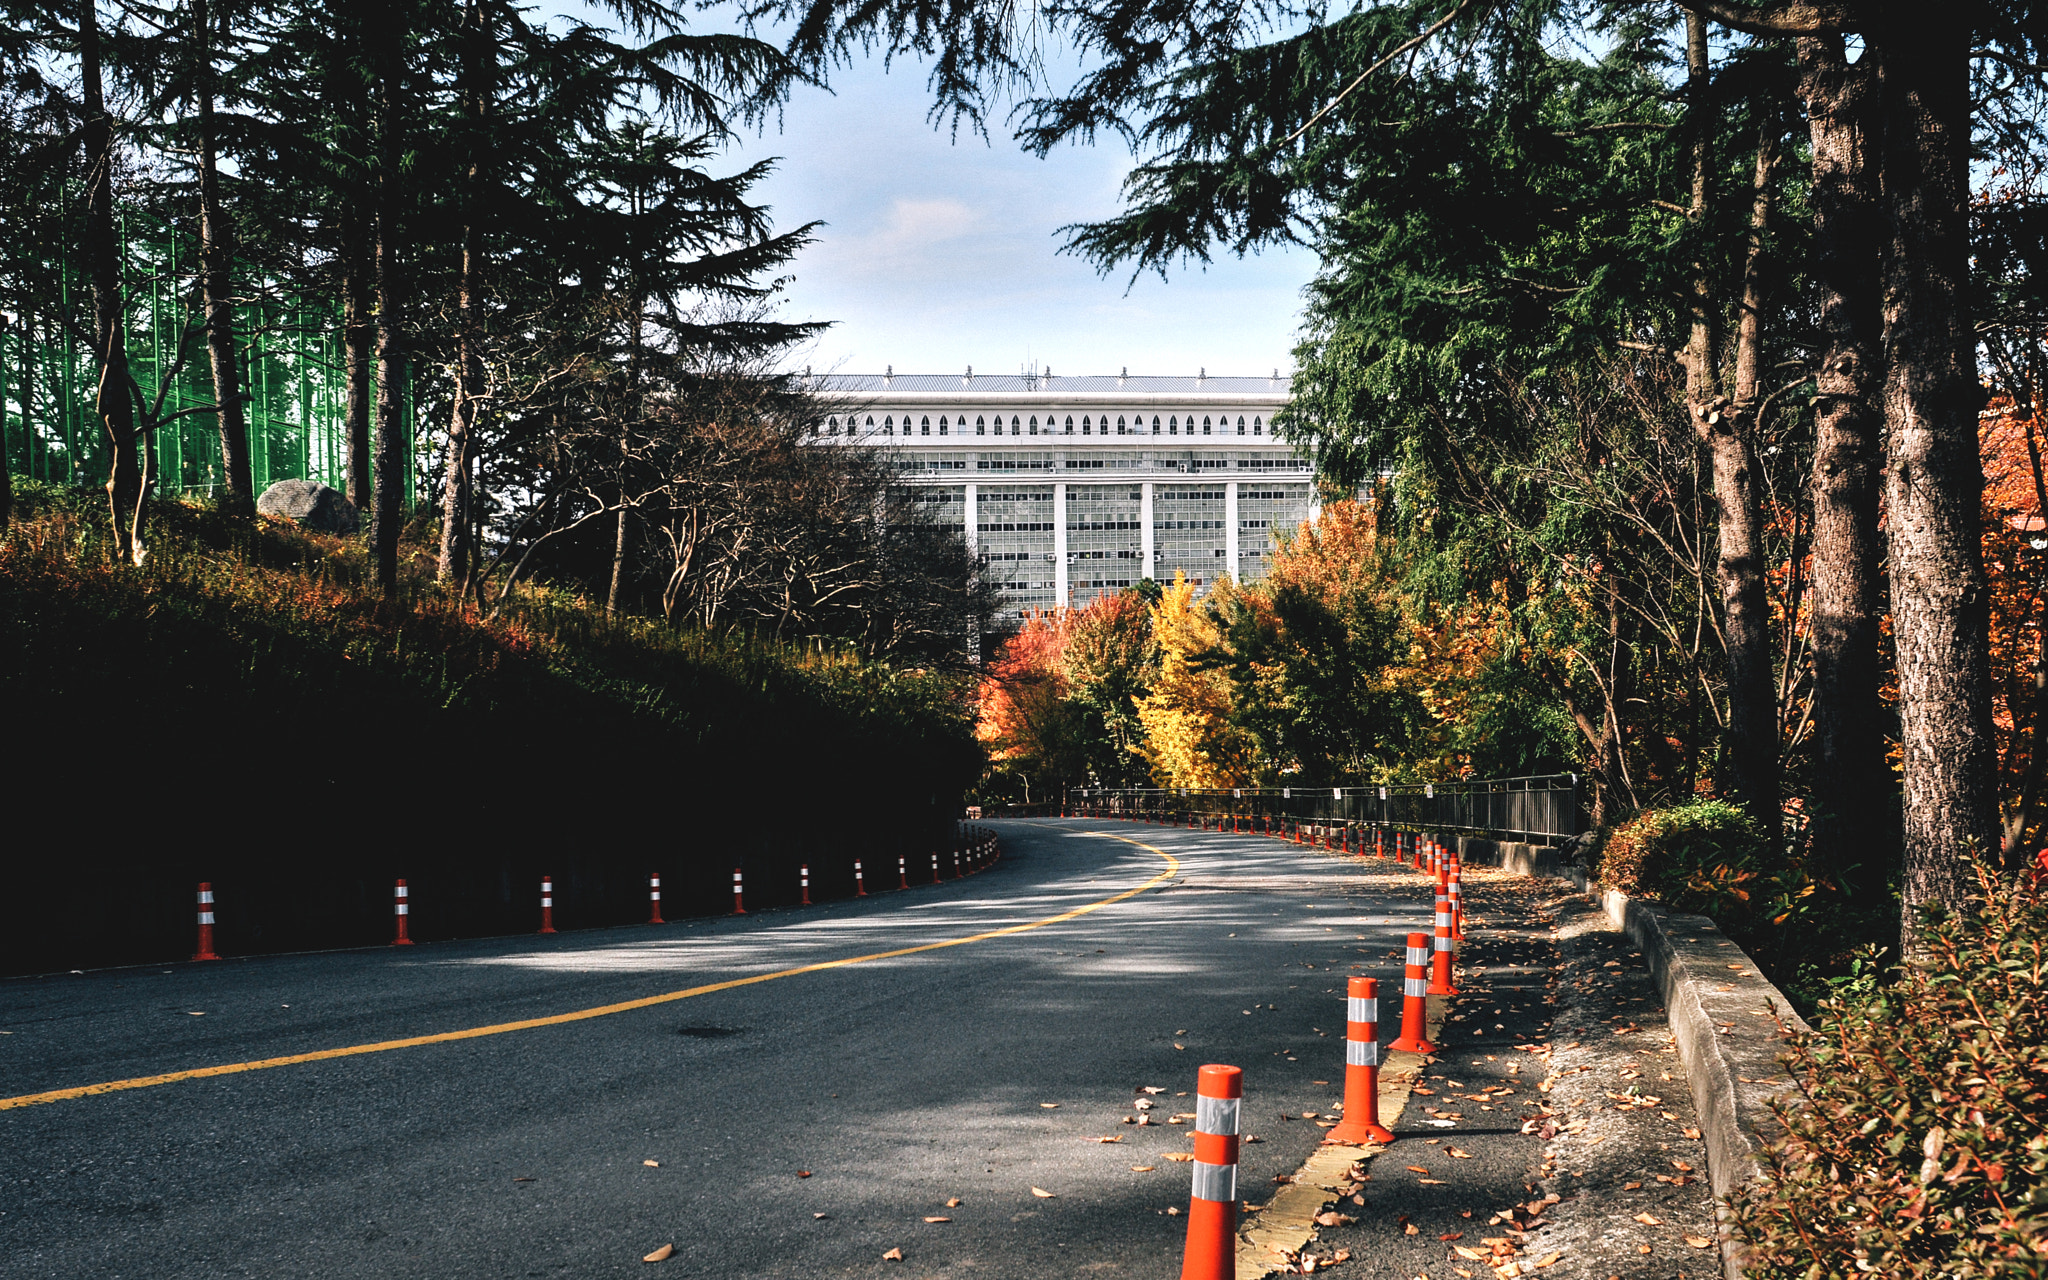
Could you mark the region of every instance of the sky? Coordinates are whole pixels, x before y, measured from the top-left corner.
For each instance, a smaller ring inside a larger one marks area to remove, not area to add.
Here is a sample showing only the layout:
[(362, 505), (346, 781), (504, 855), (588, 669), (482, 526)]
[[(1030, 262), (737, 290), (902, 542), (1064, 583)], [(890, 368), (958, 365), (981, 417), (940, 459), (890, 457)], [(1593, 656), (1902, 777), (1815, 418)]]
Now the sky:
[(1060, 374), (1165, 374), (1260, 375), (1290, 369), (1304, 286), (1314, 271), (1314, 255), (1297, 248), (1176, 268), (1164, 282), (1155, 273), (1132, 282), (1128, 269), (1103, 279), (1081, 259), (1060, 252), (1062, 224), (1102, 219), (1119, 210), (1119, 184), (1133, 162), (1120, 142), (1060, 150), (1043, 160), (1026, 155), (997, 127), (987, 142), (963, 132), (957, 140), (927, 123), (928, 96), (923, 68), (903, 61), (887, 72), (874, 60), (836, 71), (831, 91), (801, 90), (787, 107), (779, 129), (746, 138), (727, 155), (731, 165), (779, 155), (779, 169), (755, 194), (773, 207), (777, 230), (819, 219), (817, 241), (796, 261), (783, 318), (835, 323), (794, 365), (839, 372), (1019, 371), (1034, 363)]

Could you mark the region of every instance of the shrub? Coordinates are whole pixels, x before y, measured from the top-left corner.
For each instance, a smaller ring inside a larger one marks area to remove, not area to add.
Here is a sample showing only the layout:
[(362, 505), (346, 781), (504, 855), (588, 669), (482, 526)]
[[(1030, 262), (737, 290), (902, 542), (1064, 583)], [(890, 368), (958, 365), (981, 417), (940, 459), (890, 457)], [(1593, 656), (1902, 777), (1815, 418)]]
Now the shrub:
[(1959, 1277), (2048, 1275), (2048, 963), (2048, 912), (2037, 881), (2007, 884), (1979, 866), (1980, 897), (1969, 912), (1932, 920), (1923, 931), (1923, 953), (1888, 986), (1845, 984), (1820, 1005), (1815, 1032), (1794, 1039), (1788, 1059), (1800, 1096), (1778, 1112), (1787, 1132), (1765, 1150), (1766, 1174), (1731, 1199), (1733, 1234), (1751, 1250), (1746, 1272), (1754, 1280), (1826, 1280), (1831, 1277)]
[(1606, 887), (1657, 899), (1674, 909), (1719, 916), (1775, 887), (1761, 863), (1763, 834), (1741, 808), (1722, 800), (1702, 800), (1671, 808), (1644, 810), (1615, 829), (1605, 842), (1600, 859), (1600, 881)]

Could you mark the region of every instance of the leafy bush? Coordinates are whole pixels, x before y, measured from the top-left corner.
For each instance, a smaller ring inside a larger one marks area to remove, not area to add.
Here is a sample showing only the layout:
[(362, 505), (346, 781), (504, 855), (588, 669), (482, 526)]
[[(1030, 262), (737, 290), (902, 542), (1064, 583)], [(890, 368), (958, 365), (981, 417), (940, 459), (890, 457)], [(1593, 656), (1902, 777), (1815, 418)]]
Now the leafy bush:
[(1601, 851), (1600, 878), (1602, 885), (1633, 895), (1651, 896), (1677, 910), (1698, 912), (1719, 918), (1734, 906), (1750, 902), (1758, 893), (1775, 887), (1761, 861), (1763, 838), (1755, 823), (1739, 807), (1722, 800), (1703, 800), (1672, 808), (1644, 810), (1614, 829)]
[(1959, 1277), (2048, 1275), (2048, 934), (2048, 911), (2037, 880), (2007, 885), (1979, 866), (1981, 897), (1969, 912), (1931, 921), (1923, 931), (1924, 951), (1891, 985), (1844, 984), (1820, 1008), (1814, 1033), (1795, 1039), (1788, 1059), (1801, 1097), (1778, 1113), (1787, 1133), (1765, 1151), (1766, 1174), (1732, 1199), (1734, 1236), (1751, 1250), (1746, 1272), (1754, 1280), (1826, 1280), (1833, 1277)]

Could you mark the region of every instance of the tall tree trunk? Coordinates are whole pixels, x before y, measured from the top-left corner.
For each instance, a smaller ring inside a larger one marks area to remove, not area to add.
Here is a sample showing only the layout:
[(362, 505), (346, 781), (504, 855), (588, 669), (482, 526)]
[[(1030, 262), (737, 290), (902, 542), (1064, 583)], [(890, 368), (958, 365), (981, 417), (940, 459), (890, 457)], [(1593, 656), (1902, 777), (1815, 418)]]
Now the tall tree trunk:
[(92, 294), (96, 398), (95, 413), (103, 428), (109, 452), (109, 477), (106, 484), (117, 553), (123, 560), (140, 565), (145, 553), (140, 538), (143, 490), (125, 345), (118, 237), (112, 198), (112, 169), (115, 157), (112, 122), (105, 106), (95, 0), (83, 0), (79, 7), (79, 40), (84, 119), (82, 132), (87, 173), (86, 213), (81, 246)]
[(1815, 677), (1812, 848), (1818, 866), (1831, 873), (1864, 864), (1863, 882), (1876, 889), (1897, 845), (1890, 772), (1885, 759), (1879, 704), (1882, 545), (1878, 522), (1884, 373), (1878, 272), (1884, 233), (1879, 184), (1874, 62), (1849, 66), (1839, 34), (1799, 38), (1797, 48), (1812, 151), (1813, 274), (1819, 293), (1819, 322), (1824, 345), (1816, 372), (1816, 441), (1811, 485), (1814, 514), (1812, 553), (1813, 664)]
[(207, 0), (193, 0), (194, 84), (198, 133), (201, 263), (201, 291), (228, 508), (236, 514), (254, 514), (254, 497), (248, 436), (238, 380), (231, 285), (232, 234), (221, 209), (214, 123), (215, 95), (212, 36)]
[(1961, 906), (1973, 885), (1966, 858), (1972, 843), (1987, 855), (1998, 847), (1997, 772), (1992, 726), (1988, 647), (1988, 590), (1980, 539), (1981, 472), (1976, 418), (1986, 399), (1977, 376), (1968, 299), (1971, 10), (1889, 5), (1889, 22), (1871, 52), (1881, 56), (1882, 161), (1888, 225), (1883, 277), (1886, 437), (1885, 497), (1903, 751), (1903, 946), (1914, 948), (1917, 909), (1931, 905)]
[(479, 0), (469, 0), (465, 17), (461, 96), (468, 121), (471, 156), (464, 178), (464, 217), (457, 297), (457, 373), (442, 502), (441, 534), (437, 566), (437, 581), (466, 587), (471, 567), (470, 541), (471, 471), (476, 450), (475, 431), (484, 383), (479, 331), (478, 298), (481, 245), (481, 155), (491, 87), (491, 38)]
[[(1779, 737), (1772, 667), (1771, 621), (1765, 595), (1761, 485), (1753, 444), (1760, 323), (1762, 224), (1768, 219), (1775, 150), (1773, 139), (1759, 145), (1752, 208), (1752, 235), (1738, 328), (1734, 397), (1724, 394), (1719, 365), (1722, 343), (1720, 308), (1705, 261), (1698, 262), (1693, 287), (1691, 332), (1685, 354), (1689, 406), (1711, 466), (1717, 521), (1717, 568), (1727, 652), (1729, 722), (1719, 786), (1746, 807), (1775, 850), (1782, 824), (1779, 808)], [(1710, 86), (1706, 20), (1697, 13), (1687, 13), (1689, 87), (1696, 130), (1692, 148), (1692, 220), (1702, 229), (1710, 213), (1712, 160), (1704, 114)]]
[(376, 397), (371, 536), (379, 585), (388, 597), (398, 591), (398, 542), (403, 522), (402, 494), (409, 481), (410, 426), (404, 419), (403, 284), (398, 254), (400, 184), (399, 99), (402, 66), (401, 35), (390, 22), (372, 23), (368, 31), (376, 73), (375, 100), (376, 164), (372, 188), (376, 347)]
[(359, 513), (367, 514), (372, 495), (370, 428), (374, 390), (371, 359), (375, 341), (371, 289), (374, 273), (365, 219), (355, 201), (350, 201), (342, 213), (342, 272), (345, 403), (345, 447), (346, 495)]

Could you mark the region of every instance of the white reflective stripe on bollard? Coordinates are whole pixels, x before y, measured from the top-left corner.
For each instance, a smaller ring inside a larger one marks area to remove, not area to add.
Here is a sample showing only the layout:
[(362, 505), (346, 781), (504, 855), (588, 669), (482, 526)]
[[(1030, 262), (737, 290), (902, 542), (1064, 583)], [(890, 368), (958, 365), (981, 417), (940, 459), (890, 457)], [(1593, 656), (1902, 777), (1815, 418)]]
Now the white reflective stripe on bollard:
[(1378, 1023), (1378, 998), (1347, 997), (1347, 1021), (1358, 1023)]
[(1379, 1066), (1381, 1061), (1379, 1044), (1375, 1041), (1347, 1039), (1346, 1062), (1352, 1066)]
[(1242, 1099), (1228, 1099), (1197, 1096), (1196, 1128), (1198, 1132), (1229, 1136), (1238, 1135)]
[(1192, 1196), (1197, 1199), (1226, 1203), (1235, 1201), (1237, 1166), (1207, 1164), (1198, 1161), (1193, 1164)]

